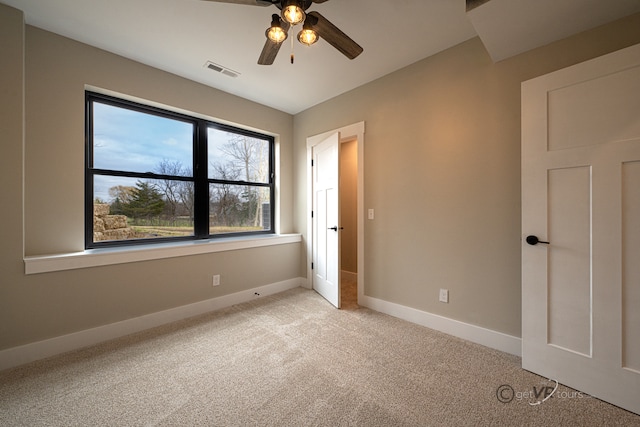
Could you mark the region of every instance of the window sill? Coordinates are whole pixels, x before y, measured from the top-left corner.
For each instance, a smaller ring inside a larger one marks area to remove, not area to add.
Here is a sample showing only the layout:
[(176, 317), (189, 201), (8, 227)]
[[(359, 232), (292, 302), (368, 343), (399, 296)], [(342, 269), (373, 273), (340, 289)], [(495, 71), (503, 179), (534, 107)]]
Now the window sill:
[(40, 256), (30, 256), (24, 258), (26, 275), (67, 270), (110, 265), (194, 255), (270, 246), (301, 242), (301, 234), (283, 234), (285, 235), (255, 236), (214, 240), (185, 242), (164, 244), (144, 245), (133, 247), (85, 250), (81, 252)]

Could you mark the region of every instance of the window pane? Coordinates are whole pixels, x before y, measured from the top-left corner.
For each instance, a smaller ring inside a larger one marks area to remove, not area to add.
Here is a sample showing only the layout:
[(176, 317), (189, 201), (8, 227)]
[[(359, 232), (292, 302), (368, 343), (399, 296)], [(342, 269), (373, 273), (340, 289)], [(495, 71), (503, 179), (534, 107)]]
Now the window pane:
[(150, 172), (183, 176), (190, 176), (193, 162), (193, 124), (105, 104), (93, 102), (93, 168), (134, 172)]
[(148, 239), (193, 235), (193, 183), (173, 180), (151, 180), (123, 177), (98, 175), (94, 177), (94, 194), (93, 241)]
[(86, 92), (88, 111), (86, 133), (86, 153), (90, 155), (86, 164), (86, 173), (93, 187), (86, 194), (85, 207), (89, 214), (85, 223), (86, 248), (117, 246), (141, 242), (163, 242), (171, 238), (200, 239), (233, 233), (274, 233), (271, 212), (274, 195), (273, 170), (274, 139), (270, 136), (244, 130), (168, 110), (150, 107), (104, 95)]
[(208, 178), (251, 182), (258, 183), (269, 183), (269, 141), (213, 128), (208, 128)]
[(232, 233), (269, 230), (271, 226), (270, 209), (270, 190), (266, 187), (247, 186), (224, 184), (210, 184), (210, 234)]

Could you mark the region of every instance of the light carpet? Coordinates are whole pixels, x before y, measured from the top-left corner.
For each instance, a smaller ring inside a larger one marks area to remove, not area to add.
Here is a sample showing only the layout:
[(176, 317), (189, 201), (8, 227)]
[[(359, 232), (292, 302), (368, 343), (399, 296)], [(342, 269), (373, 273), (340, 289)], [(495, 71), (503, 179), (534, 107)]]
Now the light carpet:
[(521, 369), (519, 358), (357, 306), (344, 310), (334, 309), (314, 291), (298, 288), (204, 315), (6, 371), (0, 373), (0, 426), (389, 426), (490, 425), (640, 426), (640, 416), (561, 386), (546, 402), (533, 406), (552, 383)]

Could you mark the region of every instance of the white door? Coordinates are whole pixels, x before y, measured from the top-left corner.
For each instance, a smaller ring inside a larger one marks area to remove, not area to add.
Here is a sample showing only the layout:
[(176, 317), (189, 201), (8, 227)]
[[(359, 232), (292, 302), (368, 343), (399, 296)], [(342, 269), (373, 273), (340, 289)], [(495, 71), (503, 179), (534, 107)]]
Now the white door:
[(339, 151), (340, 137), (339, 133), (335, 133), (320, 143), (312, 147), (313, 207), (313, 254), (312, 285), (316, 291), (336, 307), (340, 308), (340, 229), (339, 206)]
[[(634, 412), (640, 414), (640, 45), (522, 83), (522, 364), (524, 368)], [(541, 243), (526, 242), (529, 235), (538, 237)]]

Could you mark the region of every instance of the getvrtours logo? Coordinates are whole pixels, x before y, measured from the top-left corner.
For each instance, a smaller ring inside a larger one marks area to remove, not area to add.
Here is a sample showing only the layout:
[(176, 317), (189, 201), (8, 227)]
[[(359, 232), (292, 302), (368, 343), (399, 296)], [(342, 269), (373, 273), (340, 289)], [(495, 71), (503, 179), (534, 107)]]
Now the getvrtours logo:
[(586, 398), (591, 397), (584, 393), (577, 391), (562, 391), (558, 392), (558, 381), (549, 379), (547, 384), (533, 386), (531, 390), (517, 391), (509, 384), (501, 384), (496, 390), (496, 396), (499, 401), (506, 404), (515, 400), (522, 401), (528, 401), (529, 405), (534, 406), (539, 405), (552, 398), (567, 398), (571, 399)]

